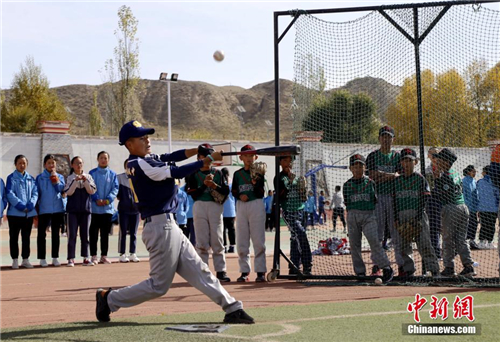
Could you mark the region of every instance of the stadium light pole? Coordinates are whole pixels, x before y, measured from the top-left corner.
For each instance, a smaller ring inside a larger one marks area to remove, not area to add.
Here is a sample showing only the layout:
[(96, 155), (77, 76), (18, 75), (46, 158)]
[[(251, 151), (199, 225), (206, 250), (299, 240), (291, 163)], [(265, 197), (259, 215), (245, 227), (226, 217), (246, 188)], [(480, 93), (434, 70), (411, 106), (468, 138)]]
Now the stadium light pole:
[(177, 82), (178, 80), (178, 74), (176, 73), (172, 73), (170, 79), (168, 77), (168, 73), (161, 72), (160, 75), (159, 80), (162, 82), (166, 82), (167, 84), (167, 101), (168, 123), (168, 139), (169, 151), (167, 151), (171, 154), (172, 150), (171, 119), (171, 104), (170, 87), (170, 83), (173, 82)]

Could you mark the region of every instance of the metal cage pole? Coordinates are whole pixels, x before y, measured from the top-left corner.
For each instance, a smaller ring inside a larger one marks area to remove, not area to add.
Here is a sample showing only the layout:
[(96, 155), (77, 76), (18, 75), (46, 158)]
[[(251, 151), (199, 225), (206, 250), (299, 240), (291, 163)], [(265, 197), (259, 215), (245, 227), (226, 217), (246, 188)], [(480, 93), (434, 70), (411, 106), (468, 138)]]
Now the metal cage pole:
[[(454, 1), (394, 5), (372, 6), (329, 9), (303, 10), (281, 11), (274, 12), (274, 48), (275, 114), (275, 145), (279, 146), (280, 142), (279, 131), (280, 98), (279, 75), (279, 43), (287, 33), (301, 14), (316, 14), (339, 13), (356, 12), (377, 11), (382, 15), (414, 45), (415, 53), (415, 61), (417, 88), (418, 121), (419, 131), (419, 142), (420, 156), (421, 160), (425, 159), (423, 128), (422, 96), (421, 91), (420, 48), (421, 43), (437, 23), (452, 6), (461, 5), (479, 5), (485, 3), (498, 3), (500, 0), (458, 0)], [(276, 200), (275, 221), (276, 225), (275, 248), (273, 261), (272, 280), (279, 274), (279, 259), (280, 255), (284, 257), (286, 261), (291, 262), (280, 248), (279, 234), (280, 220), (279, 181), (275, 184), (276, 194), (275, 202)], [(413, 9), (414, 31), (414, 37), (412, 37), (391, 18), (384, 10)], [(436, 17), (423, 34), (419, 37), (418, 24), (418, 8), (444, 7), (440, 14)], [(278, 20), (280, 16), (289, 16), (291, 15), (295, 16), (283, 33), (279, 37), (279, 29)], [(280, 168), (279, 163), (279, 159), (277, 156), (276, 161), (276, 176), (278, 181)], [(425, 164), (421, 162), (421, 169), (423, 175), (425, 172)], [(342, 278), (349, 279), (354, 277), (347, 277), (337, 276), (338, 279)], [(289, 276), (280, 276), (280, 278), (296, 278)], [(318, 278), (315, 276), (310, 276), (307, 278)]]

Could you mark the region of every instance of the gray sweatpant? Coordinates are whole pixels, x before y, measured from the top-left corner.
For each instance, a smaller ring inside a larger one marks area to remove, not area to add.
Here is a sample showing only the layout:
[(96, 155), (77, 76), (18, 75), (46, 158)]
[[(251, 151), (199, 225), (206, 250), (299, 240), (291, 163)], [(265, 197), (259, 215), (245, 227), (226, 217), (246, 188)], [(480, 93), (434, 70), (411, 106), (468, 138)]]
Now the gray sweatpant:
[(248, 273), (251, 271), (250, 256), (250, 239), (254, 249), (254, 268), (256, 273), (264, 273), (267, 271), (266, 264), (265, 225), (266, 215), (264, 204), (261, 199), (257, 199), (247, 202), (243, 202), (239, 199), (236, 203), (236, 238), (239, 267), (241, 273)]
[[(422, 231), (415, 239), (416, 244), (424, 265), (425, 271), (430, 271), (436, 276), (439, 272), (439, 264), (430, 240), (430, 230), (428, 217), (424, 211), (421, 220)], [(411, 273), (416, 271), (414, 264), (412, 244), (401, 238), (403, 258), (405, 259), (405, 271)], [(398, 213), (398, 223), (401, 224), (405, 221), (414, 218), (417, 214), (416, 210), (406, 210)]]
[(371, 248), (371, 258), (375, 264), (382, 268), (390, 266), (390, 262), (378, 238), (378, 229), (376, 217), (374, 211), (350, 210), (347, 213), (347, 222), (349, 237), (349, 242), (351, 250), (351, 255), (355, 274), (357, 275), (366, 273), (366, 268), (362, 256), (362, 234), (364, 234)]
[(454, 260), (456, 255), (459, 254), (463, 266), (473, 265), (473, 261), (470, 254), (469, 245), (466, 240), (469, 215), (469, 210), (465, 204), (456, 205), (454, 204), (448, 204), (443, 206), (441, 213), (442, 219), (442, 237), (443, 263), (445, 267), (454, 268)]
[(130, 307), (164, 295), (169, 289), (176, 273), (183, 277), (187, 282), (206, 295), (227, 313), (242, 309), (243, 305), (228, 294), (219, 281), (210, 271), (208, 267), (201, 259), (190, 242), (184, 235), (182, 231), (177, 225), (171, 214), (164, 214), (151, 217), (151, 221), (146, 223), (142, 236), (143, 241), (149, 253), (150, 273), (150, 278), (137, 284), (110, 292), (108, 299), (110, 310), (114, 312), (123, 307)]
[(402, 257), (401, 240), (399, 234), (395, 228), (394, 219), (394, 208), (393, 199), (392, 195), (377, 195), (377, 203), (375, 208), (377, 220), (378, 228), (378, 238), (380, 242), (383, 241), (386, 224), (391, 235), (391, 239), (393, 243), (394, 247), (396, 262), (399, 267), (408, 268), (408, 260), (406, 260)]
[(210, 248), (212, 250), (212, 254), (215, 272), (219, 272), (226, 271), (226, 264), (223, 240), (223, 205), (217, 203), (212, 201), (196, 201), (193, 206), (193, 216), (196, 239), (196, 249), (202, 260), (208, 265), (209, 255)]

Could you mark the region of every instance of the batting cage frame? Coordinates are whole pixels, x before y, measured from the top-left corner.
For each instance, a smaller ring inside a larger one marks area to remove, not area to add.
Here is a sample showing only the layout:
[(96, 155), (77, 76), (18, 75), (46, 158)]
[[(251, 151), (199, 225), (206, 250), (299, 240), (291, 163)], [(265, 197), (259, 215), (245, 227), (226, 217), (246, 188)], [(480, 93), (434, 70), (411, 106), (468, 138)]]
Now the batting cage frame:
[[(280, 61), (279, 46), (283, 39), (302, 15), (315, 15), (363, 12), (376, 12), (385, 18), (413, 47), (413, 59), (416, 82), (416, 105), (418, 113), (418, 135), (417, 156), (424, 162), (426, 154), (425, 145), (423, 107), (421, 57), (420, 47), (422, 43), (451, 8), (458, 6), (474, 6), (480, 8), (481, 4), (494, 3), (499, 3), (499, 0), (484, 0), (480, 1), (451, 1), (427, 3), (373, 6), (326, 9), (278, 11), (274, 12), (274, 60), (275, 136), (275, 146), (280, 146), (280, 90)], [(282, 250), (280, 229), (281, 215), (280, 210), (276, 209), (274, 213), (275, 229), (273, 263), (272, 269), (267, 276), (268, 282), (277, 279), (300, 280), (341, 280), (340, 285), (353, 284), (359, 284), (360, 276), (354, 275), (312, 274), (301, 271)], [(452, 283), (461, 283), (461, 286), (500, 286), (500, 280), (491, 285), (493, 279), (477, 277), (463, 285), (462, 278), (442, 277), (437, 280), (426, 280), (423, 276), (417, 281), (423, 284)], [(314, 167), (310, 170), (301, 166), (302, 175), (311, 178), (311, 186), (314, 190), (314, 196), (316, 196), (316, 189), (317, 173), (322, 172), (329, 168), (348, 168), (344, 166), (335, 166), (340, 160), (327, 165), (313, 158)], [(406, 31), (397, 20), (391, 16), (390, 10), (411, 10), (413, 26), (413, 32)], [(437, 14), (422, 32), (419, 23), (420, 19), (419, 10), (427, 8), (435, 8)], [(276, 208), (280, 208), (280, 181), (274, 183), (276, 192), (275, 200)], [(293, 17), (285, 28), (280, 34), (279, 21), (280, 17)], [(282, 274), (280, 266), (281, 257), (287, 263), (290, 269), (295, 271), (288, 274)], [(275, 173), (277, 177), (280, 173), (280, 158), (276, 156)], [(402, 285), (407, 283), (395, 275), (393, 284)], [(420, 167), (421, 175), (425, 174), (425, 163), (421, 162)], [(367, 281), (373, 281), (374, 277), (360, 277)], [(302, 141), (314, 141), (315, 136), (310, 140)]]

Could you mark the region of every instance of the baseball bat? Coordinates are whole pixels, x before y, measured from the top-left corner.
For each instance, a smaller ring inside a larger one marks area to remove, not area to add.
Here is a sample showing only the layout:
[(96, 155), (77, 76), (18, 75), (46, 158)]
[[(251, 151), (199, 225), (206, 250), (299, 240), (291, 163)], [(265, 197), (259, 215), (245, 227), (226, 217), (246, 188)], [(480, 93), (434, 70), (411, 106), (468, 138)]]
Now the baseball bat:
[(265, 155), (272, 156), (287, 156), (296, 155), (300, 154), (300, 146), (296, 145), (290, 145), (286, 146), (279, 146), (264, 148), (253, 150), (246, 151), (222, 152), (222, 156), (242, 155), (249, 154)]

